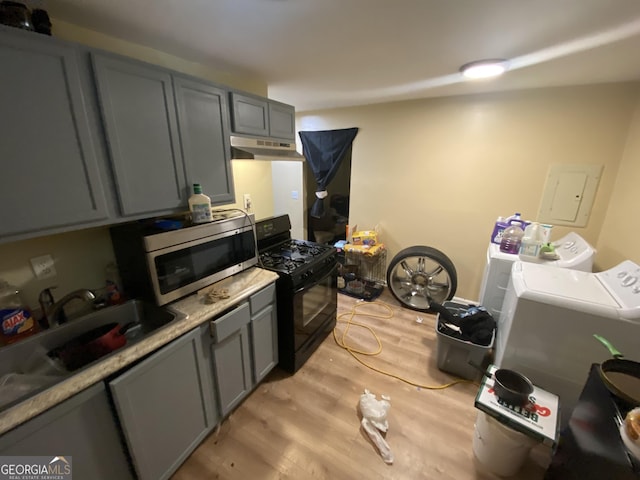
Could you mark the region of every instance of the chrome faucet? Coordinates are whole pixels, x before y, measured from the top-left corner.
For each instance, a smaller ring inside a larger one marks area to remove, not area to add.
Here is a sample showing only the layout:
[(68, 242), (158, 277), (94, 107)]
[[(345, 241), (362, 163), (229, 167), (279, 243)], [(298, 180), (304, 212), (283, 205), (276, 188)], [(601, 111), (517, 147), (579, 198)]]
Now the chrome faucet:
[(49, 287), (51, 288), (46, 288), (39, 293), (39, 300), (42, 311), (50, 327), (66, 322), (66, 317), (63, 308), (68, 302), (74, 299), (79, 299), (88, 302), (92, 302), (96, 298), (93, 292), (87, 289), (80, 289), (73, 291), (66, 295), (56, 302), (53, 301), (53, 297), (50, 289), (56, 287)]

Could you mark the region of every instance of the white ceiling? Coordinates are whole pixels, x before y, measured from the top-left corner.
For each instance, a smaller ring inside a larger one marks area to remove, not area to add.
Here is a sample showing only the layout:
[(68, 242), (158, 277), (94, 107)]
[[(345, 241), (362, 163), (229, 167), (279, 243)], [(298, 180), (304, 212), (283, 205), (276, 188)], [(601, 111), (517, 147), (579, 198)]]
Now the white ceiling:
[[(297, 111), (384, 102), (388, 101), (501, 90), (620, 81), (640, 80), (640, 0), (107, 0), (56, 0), (45, 3), (51, 17), (235, 73), (251, 73), (268, 83), (270, 97), (296, 106)], [(457, 70), (463, 63), (486, 58), (510, 59), (512, 69), (502, 77), (489, 81), (463, 82)]]

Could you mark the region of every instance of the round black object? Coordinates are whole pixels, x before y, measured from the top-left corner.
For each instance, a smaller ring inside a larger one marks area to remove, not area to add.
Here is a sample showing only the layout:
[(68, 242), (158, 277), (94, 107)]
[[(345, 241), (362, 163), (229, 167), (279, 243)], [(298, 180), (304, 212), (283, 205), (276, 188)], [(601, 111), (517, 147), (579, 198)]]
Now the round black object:
[(52, 24), (49, 17), (47, 11), (40, 9), (34, 9), (31, 14), (33, 27), (36, 32), (47, 35), (51, 35), (51, 30)]
[(523, 375), (515, 371), (507, 369), (497, 369), (494, 374), (494, 390), (497, 396), (508, 404), (515, 406), (526, 406), (529, 402), (529, 397), (533, 392), (533, 386), (529, 379)]
[(442, 252), (432, 247), (424, 246), (413, 246), (400, 251), (391, 261), (387, 270), (387, 284), (393, 296), (404, 306), (414, 310), (435, 313), (431, 306), (431, 302), (441, 304), (454, 297), (457, 286), (457, 273), (452, 261)]

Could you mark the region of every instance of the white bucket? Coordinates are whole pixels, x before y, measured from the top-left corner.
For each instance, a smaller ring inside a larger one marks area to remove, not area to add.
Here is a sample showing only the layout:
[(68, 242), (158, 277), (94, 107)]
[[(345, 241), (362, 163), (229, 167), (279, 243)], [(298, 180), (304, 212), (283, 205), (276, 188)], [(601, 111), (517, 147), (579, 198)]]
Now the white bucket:
[(538, 441), (512, 429), (500, 423), (483, 412), (478, 412), (473, 441), (473, 451), (480, 463), (493, 473), (500, 476), (512, 476), (521, 468), (531, 449)]

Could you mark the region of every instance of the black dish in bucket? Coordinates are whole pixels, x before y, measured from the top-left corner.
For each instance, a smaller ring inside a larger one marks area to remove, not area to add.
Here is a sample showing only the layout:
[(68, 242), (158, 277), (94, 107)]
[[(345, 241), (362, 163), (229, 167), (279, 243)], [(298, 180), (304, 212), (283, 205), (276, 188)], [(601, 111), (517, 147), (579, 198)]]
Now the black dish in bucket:
[(480, 371), (483, 375), (489, 378), (493, 377), (494, 383), (493, 388), (498, 398), (513, 406), (526, 406), (529, 402), (529, 397), (533, 392), (533, 386), (530, 380), (523, 375), (513, 370), (499, 368), (492, 374), (473, 362), (467, 362)]

